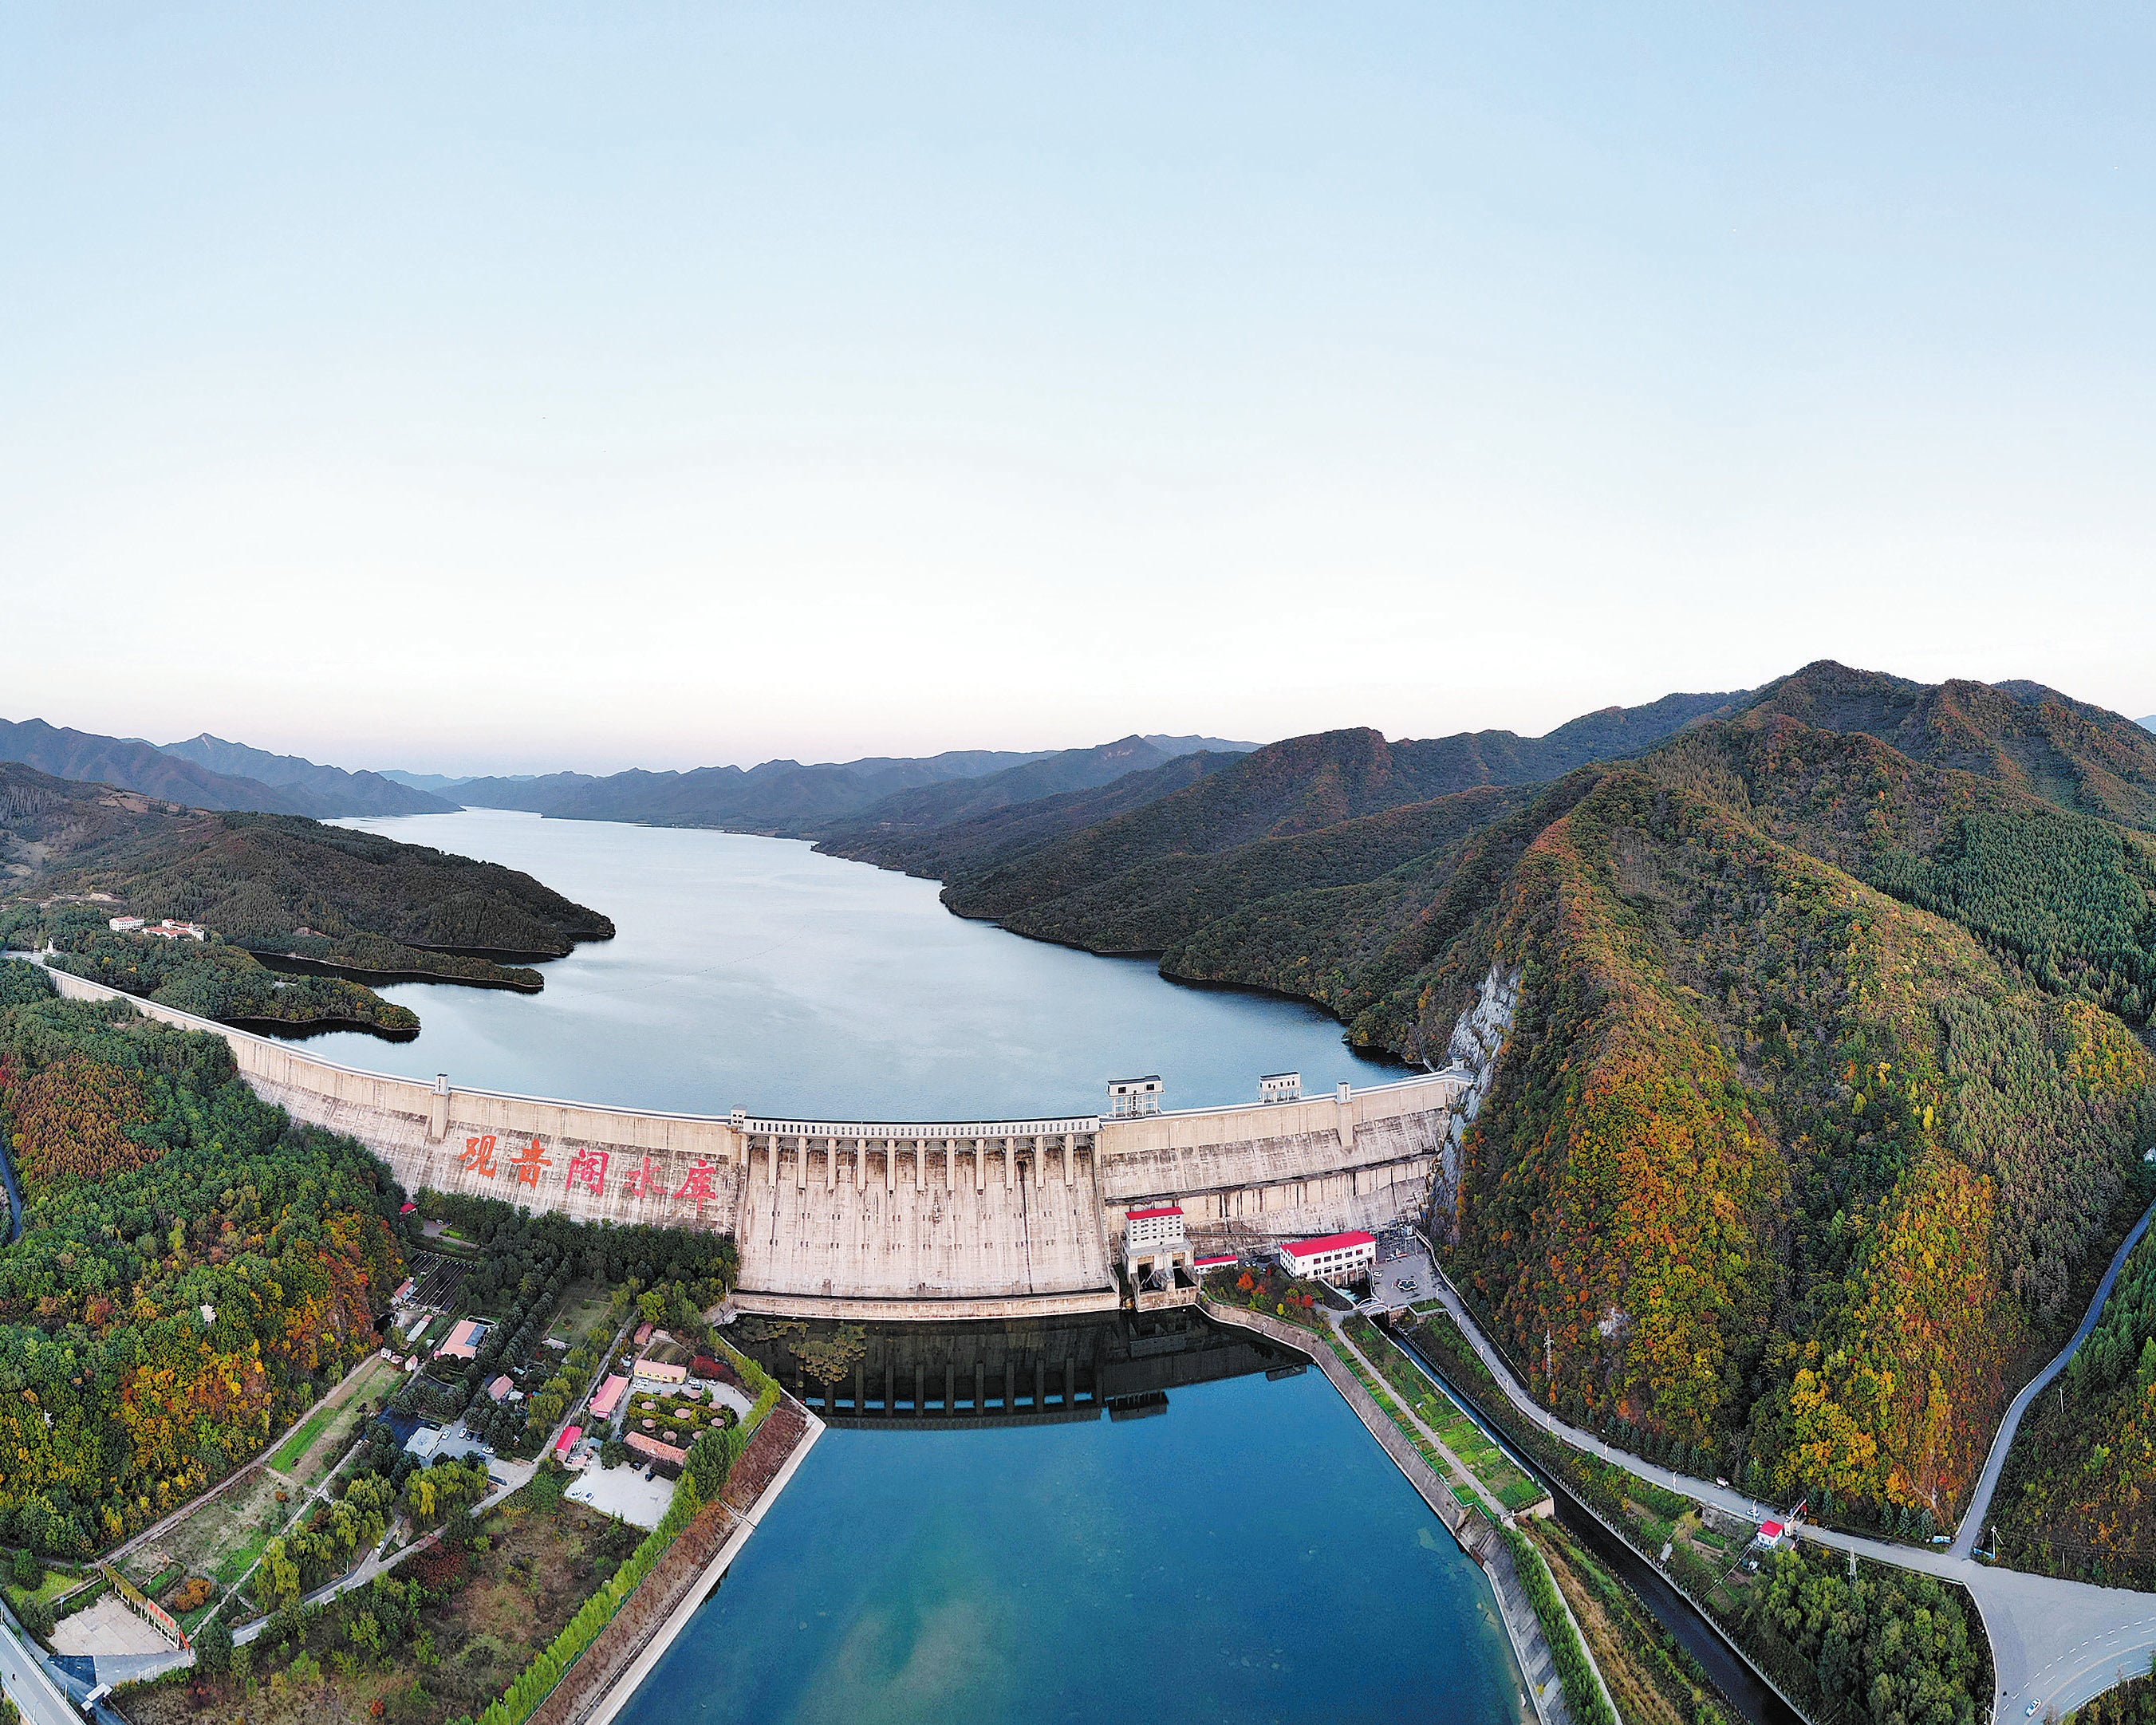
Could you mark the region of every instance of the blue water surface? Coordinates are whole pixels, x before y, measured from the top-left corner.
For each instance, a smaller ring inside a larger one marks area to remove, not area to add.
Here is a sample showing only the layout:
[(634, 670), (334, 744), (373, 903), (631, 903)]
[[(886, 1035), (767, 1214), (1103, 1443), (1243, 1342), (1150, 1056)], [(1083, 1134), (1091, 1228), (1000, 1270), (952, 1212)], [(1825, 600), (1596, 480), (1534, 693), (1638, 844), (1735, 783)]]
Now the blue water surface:
[(1253, 1376), (1173, 1392), (1168, 1413), (1145, 1420), (944, 1432), (831, 1430), (821, 1439), (712, 1595), (619, 1717), (624, 1725), (1013, 1725), (1162, 1717), (1196, 1725), (1323, 1724), (1486, 1725), (1520, 1718), (1520, 1685), (1483, 1579), (1320, 1373), (1276, 1381)]
[(817, 854), (805, 843), (712, 832), (553, 819), (506, 810), (351, 821), (350, 825), (516, 867), (613, 919), (619, 935), (543, 966), (545, 991), (537, 996), (424, 983), (381, 990), (421, 1016), (421, 1034), (406, 1045), (346, 1032), (312, 1039), (309, 1050), (350, 1065), (480, 1088), (690, 1112), (752, 1111), (853, 1119), (973, 1119), (1098, 1111), (1108, 1078), (1160, 1072), (1170, 1107), (1254, 1100), (1260, 1072), (1300, 1069), (1311, 1091), (1399, 1076), (1345, 1046), (1338, 1024), (1302, 1003), (1165, 983), (1150, 960), (1101, 958), (951, 916), (933, 883)]

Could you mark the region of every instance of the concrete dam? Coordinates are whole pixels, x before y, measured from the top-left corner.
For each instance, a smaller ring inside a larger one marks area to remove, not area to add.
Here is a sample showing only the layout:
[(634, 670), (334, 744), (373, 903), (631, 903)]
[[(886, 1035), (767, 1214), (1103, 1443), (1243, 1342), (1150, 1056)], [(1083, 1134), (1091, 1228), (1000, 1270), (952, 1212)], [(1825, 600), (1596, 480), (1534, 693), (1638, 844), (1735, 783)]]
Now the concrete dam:
[(1116, 1308), (1124, 1301), (1119, 1244), (1131, 1209), (1179, 1204), (1194, 1245), (1222, 1248), (1419, 1218), (1445, 1185), (1462, 1116), (1487, 1076), (1467, 1066), (1310, 1097), (1116, 1117), (1095, 1115), (921, 1122), (694, 1115), (608, 1107), (398, 1078), (326, 1062), (292, 1045), (163, 1007), (52, 969), (54, 983), (68, 998), (126, 1000), (148, 1016), (225, 1038), (245, 1081), (295, 1119), (356, 1137), (382, 1158), (406, 1189), (481, 1194), (586, 1220), (700, 1227), (734, 1234), (741, 1249), (740, 1308), (774, 1317), (904, 1320), (1037, 1317)]

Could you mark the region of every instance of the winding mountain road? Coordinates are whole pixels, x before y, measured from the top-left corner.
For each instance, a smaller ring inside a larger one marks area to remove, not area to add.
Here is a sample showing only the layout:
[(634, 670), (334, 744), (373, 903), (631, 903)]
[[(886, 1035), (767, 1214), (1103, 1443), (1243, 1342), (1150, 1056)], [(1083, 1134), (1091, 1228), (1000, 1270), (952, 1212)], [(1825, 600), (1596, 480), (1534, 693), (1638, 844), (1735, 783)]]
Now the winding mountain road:
[(2123, 1242), (2097, 1287), (2086, 1317), (2064, 1349), (2027, 1384), (2012, 1403), (2001, 1425), (1949, 1551), (1955, 1558), (1969, 1558), (1976, 1547), (2009, 1452), (2020, 1421), (2035, 1397), (2059, 1375), (2095, 1328), (2114, 1284), (2132, 1251), (2156, 1217), (2156, 1205), (2150, 1206)]
[[(2156, 1594), (2092, 1585), (1980, 1564), (1952, 1548), (1925, 1549), (1800, 1525), (1799, 1536), (1819, 1545), (1962, 1584), (1975, 1600), (1992, 1646), (1995, 1681), (1994, 1725), (2011, 1725), (2053, 1709), (2060, 1717), (2128, 1678), (2147, 1674), (2156, 1655)], [(1480, 1329), (1441, 1268), (1437, 1271), (1439, 1296), (1502, 1391), (1522, 1416), (1572, 1448), (1597, 1456), (1646, 1481), (1756, 1522), (1773, 1510), (1739, 1492), (1647, 1462), (1560, 1420), (1533, 1399)], [(2092, 1332), (2119, 1270), (2156, 1210), (2153, 1208), (2122, 1245), (2072, 1343), (2016, 1400), (1985, 1469), (1984, 1511), (2020, 1414)], [(1978, 1505), (1974, 1502), (1965, 1524), (1974, 1527)]]

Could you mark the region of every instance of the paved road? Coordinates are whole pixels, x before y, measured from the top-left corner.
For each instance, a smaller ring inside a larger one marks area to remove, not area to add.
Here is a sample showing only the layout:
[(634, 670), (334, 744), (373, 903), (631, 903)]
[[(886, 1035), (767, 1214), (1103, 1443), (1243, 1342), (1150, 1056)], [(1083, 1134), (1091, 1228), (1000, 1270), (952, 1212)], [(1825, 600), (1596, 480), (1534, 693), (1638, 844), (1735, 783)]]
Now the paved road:
[[(1804, 1539), (1868, 1559), (1958, 1583), (1970, 1591), (1989, 1637), (1998, 1686), (1993, 1716), (1998, 1725), (2014, 1725), (2050, 1707), (2062, 1715), (2128, 1678), (2148, 1673), (2156, 1653), (2156, 1594), (2098, 1587), (1984, 1565), (1944, 1548), (1927, 1549), (1890, 1543), (1804, 1525), (1798, 1530)], [(1558, 1420), (1533, 1399), (1480, 1330), (1440, 1271), (1440, 1297), (1510, 1401), (1526, 1418), (1570, 1446), (1599, 1456), (1643, 1480), (1755, 1520), (1768, 1507), (1732, 1490), (1682, 1476), (1630, 1455)], [(2099, 1309), (2110, 1281), (2107, 1277), (2092, 1309)]]
[(2015, 1398), (2003, 1420), (1950, 1550), (1956, 1558), (1969, 1558), (1979, 1540), (1998, 1481), (2020, 1422), (2035, 1396), (2058, 1376), (2096, 1327), (2107, 1297), (2130, 1253), (2156, 1217), (2156, 1205), (2152, 1205), (2123, 1242), (2097, 1290), (2085, 1318), (2066, 1347)]
[(82, 1725), (82, 1715), (77, 1712), (8, 1624), (0, 1620), (0, 1683), (8, 1697), (16, 1703), (28, 1725)]

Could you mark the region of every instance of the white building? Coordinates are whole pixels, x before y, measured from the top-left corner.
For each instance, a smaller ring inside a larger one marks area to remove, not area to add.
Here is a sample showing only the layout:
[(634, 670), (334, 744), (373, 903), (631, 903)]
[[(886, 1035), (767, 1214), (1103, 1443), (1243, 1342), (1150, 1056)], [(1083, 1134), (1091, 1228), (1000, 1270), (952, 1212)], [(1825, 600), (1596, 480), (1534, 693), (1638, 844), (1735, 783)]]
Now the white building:
[(208, 932), (204, 926), (186, 922), (178, 922), (168, 918), (156, 926), (146, 927), (141, 931), (146, 934), (170, 940), (186, 938), (199, 942), (205, 941)]
[(108, 927), (112, 932), (132, 932), (145, 929), (146, 919), (139, 916), (122, 916), (108, 918)]
[(1147, 1075), (1141, 1077), (1111, 1081), (1107, 1086), (1109, 1118), (1127, 1118), (1158, 1114), (1164, 1086), (1159, 1075)]
[(1290, 1274), (1299, 1278), (1317, 1279), (1338, 1286), (1367, 1272), (1376, 1259), (1375, 1237), (1367, 1232), (1350, 1231), (1281, 1244), (1278, 1250), (1280, 1260)]
[(1132, 1250), (1188, 1243), (1183, 1212), (1178, 1205), (1163, 1205), (1132, 1209), (1126, 1218), (1127, 1245)]
[(1183, 1209), (1176, 1205), (1152, 1205), (1130, 1210), (1125, 1219), (1125, 1270), (1133, 1288), (1144, 1291), (1155, 1281), (1163, 1291), (1175, 1286), (1175, 1271), (1191, 1270), (1191, 1257)]
[(1259, 1099), (1261, 1104), (1272, 1104), (1300, 1101), (1301, 1093), (1300, 1074), (1296, 1070), (1262, 1076), (1259, 1081)]

